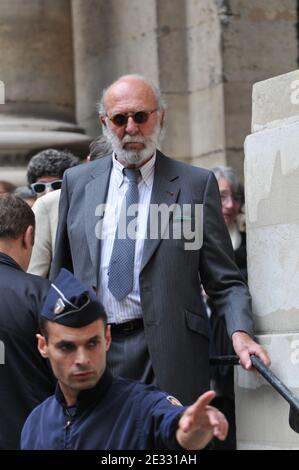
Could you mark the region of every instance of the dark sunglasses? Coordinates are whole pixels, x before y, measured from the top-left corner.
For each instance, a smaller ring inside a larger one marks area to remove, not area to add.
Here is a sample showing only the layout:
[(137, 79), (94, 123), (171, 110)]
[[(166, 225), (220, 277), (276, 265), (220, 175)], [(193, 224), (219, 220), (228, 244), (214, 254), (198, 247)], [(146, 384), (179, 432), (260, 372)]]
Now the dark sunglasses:
[(54, 180), (56, 181), (46, 182), (40, 182), (32, 183), (30, 186), (33, 191), (37, 194), (40, 194), (46, 191), (46, 188), (50, 186), (51, 190), (56, 190), (61, 189), (62, 181), (63, 180)]
[(154, 112), (158, 110), (156, 109), (155, 109), (151, 111), (138, 111), (134, 113), (118, 113), (110, 117), (107, 115), (108, 118), (112, 121), (115, 126), (120, 127), (121, 127), (127, 124), (129, 117), (133, 117), (132, 118), (136, 124), (142, 124), (147, 122), (149, 118), (149, 116)]

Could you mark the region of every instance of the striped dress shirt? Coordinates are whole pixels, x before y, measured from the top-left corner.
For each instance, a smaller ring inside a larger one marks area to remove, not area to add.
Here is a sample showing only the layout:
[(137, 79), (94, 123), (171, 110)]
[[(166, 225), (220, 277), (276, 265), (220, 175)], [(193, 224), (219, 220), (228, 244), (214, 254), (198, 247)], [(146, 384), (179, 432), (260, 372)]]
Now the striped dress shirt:
[(102, 228), (101, 243), (100, 282), (100, 290), (99, 288), (100, 299), (107, 313), (109, 323), (123, 323), (130, 320), (142, 317), (142, 312), (140, 298), (139, 277), (142, 259), (144, 242), (147, 228), (147, 222), (152, 189), (154, 177), (155, 155), (140, 168), (141, 178), (138, 184), (139, 196), (139, 207), (136, 226), (135, 260), (134, 267), (134, 277), (133, 290), (123, 300), (119, 301), (113, 296), (108, 287), (108, 270), (120, 211), (125, 194), (128, 188), (128, 179), (124, 175), (122, 171), (124, 167), (121, 163), (117, 161), (114, 154), (112, 155), (113, 163), (110, 179)]

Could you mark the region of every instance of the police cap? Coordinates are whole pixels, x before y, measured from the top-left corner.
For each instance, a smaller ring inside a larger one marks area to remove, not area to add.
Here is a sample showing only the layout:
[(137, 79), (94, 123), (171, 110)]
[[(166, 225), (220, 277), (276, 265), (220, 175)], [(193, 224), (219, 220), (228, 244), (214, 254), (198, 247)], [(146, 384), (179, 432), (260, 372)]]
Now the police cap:
[(40, 315), (50, 321), (71, 327), (78, 328), (85, 326), (101, 318), (105, 321), (107, 317), (104, 308), (97, 298), (94, 292), (82, 284), (74, 277), (72, 273), (62, 267), (57, 278), (52, 282)]

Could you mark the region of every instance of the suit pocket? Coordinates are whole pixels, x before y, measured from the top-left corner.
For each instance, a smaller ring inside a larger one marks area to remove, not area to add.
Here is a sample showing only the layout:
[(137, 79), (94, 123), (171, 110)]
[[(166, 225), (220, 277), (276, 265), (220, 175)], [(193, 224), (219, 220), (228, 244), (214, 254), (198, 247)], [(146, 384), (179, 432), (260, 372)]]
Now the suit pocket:
[(187, 325), (189, 329), (208, 338), (209, 338), (208, 320), (201, 314), (196, 314), (187, 310), (185, 310), (185, 316)]

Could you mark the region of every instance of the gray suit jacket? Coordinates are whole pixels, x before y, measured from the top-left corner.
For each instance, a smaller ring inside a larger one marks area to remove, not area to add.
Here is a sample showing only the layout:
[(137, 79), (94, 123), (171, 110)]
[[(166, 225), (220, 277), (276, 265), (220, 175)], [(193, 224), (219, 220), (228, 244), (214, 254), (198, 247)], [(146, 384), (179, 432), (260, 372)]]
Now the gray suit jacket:
[[(159, 386), (188, 404), (194, 401), (199, 394), (209, 388), (208, 343), (208, 325), (200, 292), (202, 283), (206, 292), (214, 301), (218, 314), (225, 315), (229, 334), (241, 329), (252, 335), (251, 300), (247, 286), (235, 264), (230, 238), (223, 219), (217, 182), (212, 172), (173, 160), (157, 152), (154, 180), (151, 199), (151, 204), (192, 204), (203, 204), (203, 245), (199, 250), (184, 250), (185, 239), (146, 239), (144, 243), (143, 261), (139, 279), (145, 334), (153, 367)], [(96, 288), (98, 284), (100, 247), (100, 242), (95, 235), (99, 217), (95, 216), (97, 204), (105, 203), (112, 164), (111, 155), (98, 160), (66, 171), (60, 201), (60, 215), (57, 233), (55, 254), (51, 272), (52, 280), (63, 266), (69, 269), (83, 282)], [(167, 222), (172, 229), (177, 221), (175, 216), (171, 216)], [(191, 218), (195, 215), (192, 209)]]

